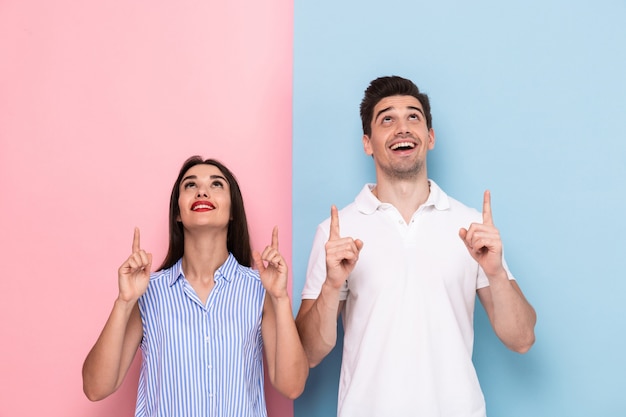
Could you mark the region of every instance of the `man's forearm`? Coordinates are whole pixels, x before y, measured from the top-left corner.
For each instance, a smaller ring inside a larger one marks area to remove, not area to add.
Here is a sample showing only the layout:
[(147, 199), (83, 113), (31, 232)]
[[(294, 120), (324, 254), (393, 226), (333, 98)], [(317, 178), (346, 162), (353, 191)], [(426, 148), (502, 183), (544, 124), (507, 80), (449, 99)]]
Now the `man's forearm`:
[(303, 300), (299, 313), (296, 319), (296, 323), (304, 349), (307, 355), (310, 367), (317, 366), (328, 353), (334, 348), (337, 338), (337, 321), (340, 307), (339, 290), (326, 283), (322, 287), (322, 291), (316, 300)]
[(499, 280), (495, 279), (490, 282), (491, 295), (493, 306), (493, 326), (496, 333), (503, 343), (512, 350), (521, 353), (528, 351), (535, 341), (534, 329), (536, 321), (536, 315), (535, 311), (525, 298), (516, 282), (506, 279)]

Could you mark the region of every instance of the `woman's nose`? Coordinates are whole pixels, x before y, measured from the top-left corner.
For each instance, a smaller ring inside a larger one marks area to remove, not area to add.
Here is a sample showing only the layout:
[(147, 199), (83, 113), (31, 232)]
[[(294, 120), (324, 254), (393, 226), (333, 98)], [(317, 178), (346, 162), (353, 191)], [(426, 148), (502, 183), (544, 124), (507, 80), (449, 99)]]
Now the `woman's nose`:
[(208, 197), (208, 192), (206, 188), (202, 187), (199, 187), (197, 191), (197, 198), (206, 197)]

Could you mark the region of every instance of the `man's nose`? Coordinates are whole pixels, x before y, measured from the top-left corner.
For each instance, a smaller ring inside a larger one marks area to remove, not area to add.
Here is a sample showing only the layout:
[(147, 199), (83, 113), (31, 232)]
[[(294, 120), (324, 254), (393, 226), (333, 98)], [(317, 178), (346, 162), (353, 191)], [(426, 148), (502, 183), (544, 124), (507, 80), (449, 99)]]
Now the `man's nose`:
[(408, 120), (400, 119), (397, 124), (396, 127), (396, 135), (402, 135), (406, 134), (410, 132)]

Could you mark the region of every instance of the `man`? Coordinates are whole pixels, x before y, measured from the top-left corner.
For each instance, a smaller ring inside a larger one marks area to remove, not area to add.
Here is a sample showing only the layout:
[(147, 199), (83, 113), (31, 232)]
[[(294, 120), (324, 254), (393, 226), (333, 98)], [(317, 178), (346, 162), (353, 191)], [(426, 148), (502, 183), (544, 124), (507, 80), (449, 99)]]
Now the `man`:
[(429, 100), (410, 80), (395, 76), (378, 78), (370, 83), (361, 104), (364, 151), (373, 157), (377, 184), (367, 184), (353, 202), (340, 212), (333, 206), (330, 217), (318, 227), (311, 253), (302, 303), (296, 321), (311, 367), (315, 366), (336, 346), (338, 317), (342, 312), (345, 332), (338, 402), (338, 417), (395, 416), (482, 417), (486, 415), (484, 398), (472, 363), (474, 302), (477, 294), (497, 335), (508, 348), (521, 353), (526, 352), (534, 342), (535, 313), (509, 271), (503, 258), (501, 237), (492, 220), (490, 193), (485, 191), (482, 214), (447, 196), (427, 175), (427, 153), (436, 145)]

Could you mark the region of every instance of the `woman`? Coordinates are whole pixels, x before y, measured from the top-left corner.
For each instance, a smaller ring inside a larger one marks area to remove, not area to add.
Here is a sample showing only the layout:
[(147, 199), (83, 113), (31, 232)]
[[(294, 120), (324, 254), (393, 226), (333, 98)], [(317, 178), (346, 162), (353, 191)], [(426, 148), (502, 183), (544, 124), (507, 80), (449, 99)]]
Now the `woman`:
[[(308, 363), (297, 333), (287, 291), (287, 265), (278, 250), (278, 231), (274, 228), (271, 243), (261, 254), (251, 251), (243, 200), (235, 176), (218, 161), (193, 156), (183, 164), (171, 194), (169, 221), (169, 250), (158, 272), (150, 274), (152, 255), (141, 249), (139, 229), (135, 229), (131, 255), (118, 270), (119, 294), (105, 327), (82, 367), (84, 392), (92, 402), (107, 397), (121, 385), (139, 346), (143, 355), (138, 391), (136, 416), (266, 416), (263, 382), (262, 350), (265, 354), (270, 381), (280, 393), (293, 400), (302, 393), (308, 373)], [(257, 270), (250, 269), (252, 259)]]

